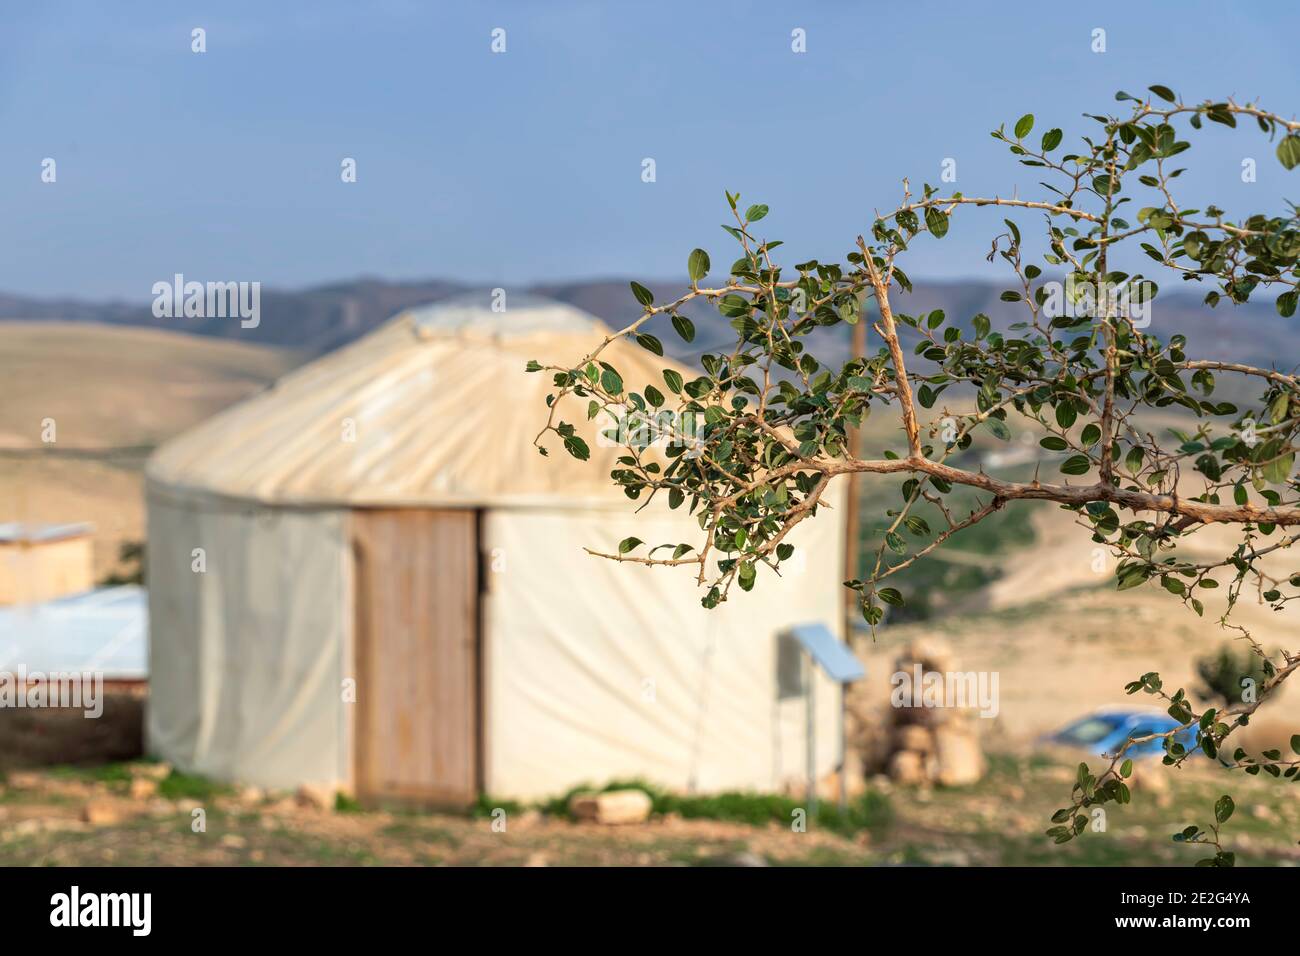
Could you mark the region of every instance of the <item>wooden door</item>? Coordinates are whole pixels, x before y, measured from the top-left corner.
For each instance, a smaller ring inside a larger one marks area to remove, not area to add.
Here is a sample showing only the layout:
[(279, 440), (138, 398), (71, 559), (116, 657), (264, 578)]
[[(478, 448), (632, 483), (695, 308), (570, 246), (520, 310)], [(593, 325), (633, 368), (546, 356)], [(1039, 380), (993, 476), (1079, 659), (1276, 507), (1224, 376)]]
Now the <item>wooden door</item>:
[(357, 797), (365, 803), (463, 804), (475, 800), (480, 786), (480, 699), (478, 625), (478, 552), (476, 512), (465, 510), (378, 509), (353, 511), (352, 526), (356, 589), (356, 639), (357, 691), (355, 731), (355, 769)]

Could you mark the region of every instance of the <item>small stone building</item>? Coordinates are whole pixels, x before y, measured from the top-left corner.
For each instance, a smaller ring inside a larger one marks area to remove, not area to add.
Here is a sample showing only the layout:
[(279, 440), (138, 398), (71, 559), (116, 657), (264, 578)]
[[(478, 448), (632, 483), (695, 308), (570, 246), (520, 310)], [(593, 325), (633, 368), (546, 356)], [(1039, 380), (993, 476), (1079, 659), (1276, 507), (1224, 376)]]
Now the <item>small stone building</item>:
[(30, 524), (13, 522), (0, 525), (0, 606), (37, 603), (91, 590), (93, 586), (92, 526), (88, 524)]

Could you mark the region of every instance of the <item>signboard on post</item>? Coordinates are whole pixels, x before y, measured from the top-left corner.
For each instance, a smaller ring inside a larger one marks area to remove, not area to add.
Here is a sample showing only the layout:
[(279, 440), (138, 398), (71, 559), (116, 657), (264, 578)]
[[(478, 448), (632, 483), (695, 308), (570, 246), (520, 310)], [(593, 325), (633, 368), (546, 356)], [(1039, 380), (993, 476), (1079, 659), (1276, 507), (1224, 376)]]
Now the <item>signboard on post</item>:
[[(824, 623), (809, 623), (794, 626), (782, 634), (782, 644), (787, 647), (791, 641), (796, 642), (809, 662), (815, 663), (830, 679), (840, 684), (843, 692), (849, 684), (866, 676), (865, 667), (849, 648), (837, 638)], [(807, 761), (808, 813), (813, 816), (817, 808), (816, 773), (815, 696), (815, 674), (812, 666), (805, 666), (803, 685), (807, 718)], [(847, 804), (846, 753), (844, 718), (844, 695), (842, 691), (839, 747), (840, 797), (841, 808)]]

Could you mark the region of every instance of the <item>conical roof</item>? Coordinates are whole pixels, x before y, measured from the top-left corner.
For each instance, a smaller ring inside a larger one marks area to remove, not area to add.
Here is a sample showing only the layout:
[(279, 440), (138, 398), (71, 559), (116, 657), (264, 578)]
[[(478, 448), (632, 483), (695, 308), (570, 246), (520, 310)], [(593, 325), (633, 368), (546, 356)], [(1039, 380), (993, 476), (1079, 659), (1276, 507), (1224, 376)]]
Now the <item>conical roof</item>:
[[(550, 372), (526, 373), (527, 361), (567, 365), (589, 353), (611, 331), (595, 317), (568, 305), (538, 298), (510, 297), (506, 311), (494, 311), (485, 292), (403, 312), (363, 338), (290, 373), (267, 390), (229, 409), (162, 445), (151, 458), (146, 471), (151, 486), (178, 493), (200, 493), (290, 505), (433, 506), (628, 504), (608, 476), (621, 449), (600, 446), (582, 400), (570, 397), (562, 420), (574, 423), (592, 451), (585, 463), (572, 458), (551, 434), (545, 442), (551, 454), (543, 458), (532, 443), (546, 420), (545, 396), (554, 390)], [(688, 370), (622, 339), (611, 343), (601, 357), (620, 370), (630, 390), (651, 382), (662, 390), (665, 367), (692, 376)]]

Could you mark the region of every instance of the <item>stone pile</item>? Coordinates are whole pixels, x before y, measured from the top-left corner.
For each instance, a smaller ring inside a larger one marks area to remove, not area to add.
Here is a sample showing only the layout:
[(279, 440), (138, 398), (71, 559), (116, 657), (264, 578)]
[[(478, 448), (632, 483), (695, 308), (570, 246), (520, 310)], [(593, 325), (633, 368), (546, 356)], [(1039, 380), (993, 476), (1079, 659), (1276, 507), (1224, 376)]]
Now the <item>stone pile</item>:
[[(896, 784), (960, 786), (974, 783), (981, 779), (986, 769), (977, 731), (980, 718), (973, 706), (958, 707), (945, 700), (945, 706), (926, 706), (921, 698), (921, 687), (915, 687), (903, 706), (887, 706), (882, 732), (883, 746), (878, 753), (883, 769)], [(919, 664), (922, 674), (933, 673), (944, 675), (958, 672), (953, 653), (943, 641), (923, 637), (905, 647), (896, 660), (894, 674), (906, 674), (910, 683)], [(891, 692), (896, 685), (891, 679)]]

